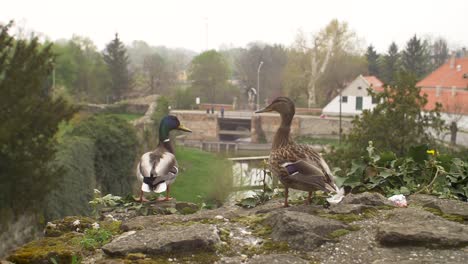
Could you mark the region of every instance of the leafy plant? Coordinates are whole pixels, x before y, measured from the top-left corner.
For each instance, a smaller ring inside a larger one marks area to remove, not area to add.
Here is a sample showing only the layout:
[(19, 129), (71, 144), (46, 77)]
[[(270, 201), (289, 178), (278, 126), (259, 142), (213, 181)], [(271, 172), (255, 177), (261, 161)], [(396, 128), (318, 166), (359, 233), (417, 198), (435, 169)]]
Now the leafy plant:
[(263, 188), (260, 190), (256, 190), (254, 195), (243, 199), (238, 202), (237, 205), (246, 208), (252, 208), (264, 203), (272, 199), (274, 195), (274, 192), (272, 188), (270, 188), (266, 182), (266, 178), (268, 177), (272, 177), (271, 171), (267, 170), (267, 164), (264, 160), (263, 165), (263, 174), (264, 176), (262, 180)]
[(100, 229), (86, 229), (83, 237), (80, 242), (80, 245), (84, 248), (88, 250), (93, 250), (101, 247), (110, 241), (112, 237), (112, 233), (108, 230), (99, 228)]
[(409, 148), (408, 155), (403, 157), (398, 157), (391, 151), (377, 152), (371, 140), (366, 150), (367, 154), (358, 160), (353, 160), (351, 168), (345, 177), (337, 177), (337, 185), (348, 187), (352, 192), (373, 191), (377, 191), (388, 195), (401, 194), (408, 195), (412, 193), (424, 192), (448, 198), (458, 198), (466, 201), (468, 194), (468, 164), (460, 159), (438, 154), (435, 150), (430, 151), (427, 145), (414, 146)]
[(94, 199), (88, 202), (93, 206), (93, 211), (94, 215), (98, 216), (98, 209), (104, 206), (109, 206), (111, 207), (119, 205), (124, 203), (124, 200), (119, 196), (115, 196), (111, 194), (108, 194), (103, 197), (101, 197), (101, 193), (98, 189), (94, 189)]

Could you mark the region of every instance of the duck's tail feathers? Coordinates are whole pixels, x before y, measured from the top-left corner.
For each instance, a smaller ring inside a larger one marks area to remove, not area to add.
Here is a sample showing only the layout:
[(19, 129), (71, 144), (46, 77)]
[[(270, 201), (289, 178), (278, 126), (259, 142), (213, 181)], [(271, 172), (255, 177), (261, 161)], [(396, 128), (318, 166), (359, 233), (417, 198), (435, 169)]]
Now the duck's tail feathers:
[(167, 185), (165, 181), (159, 184), (155, 187), (154, 192), (159, 193), (165, 192), (167, 189)]

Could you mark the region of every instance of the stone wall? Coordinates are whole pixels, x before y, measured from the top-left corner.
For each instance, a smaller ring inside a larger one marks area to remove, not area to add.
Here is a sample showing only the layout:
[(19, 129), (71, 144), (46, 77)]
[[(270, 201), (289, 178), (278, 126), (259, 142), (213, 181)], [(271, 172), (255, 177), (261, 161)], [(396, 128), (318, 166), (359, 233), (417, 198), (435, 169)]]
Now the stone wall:
[[(295, 116), (291, 126), (291, 136), (294, 137), (302, 136), (323, 137), (338, 135), (339, 127), (339, 118), (321, 118), (317, 116)], [(266, 142), (271, 142), (281, 122), (279, 114), (271, 114), (262, 114), (252, 119), (252, 142), (263, 142), (266, 138)], [(347, 134), (351, 128), (351, 119), (347, 118), (348, 119), (342, 118), (342, 129), (344, 134)]]
[(196, 113), (184, 113), (175, 111), (170, 113), (177, 116), (180, 122), (185, 126), (191, 129), (194, 133), (186, 133), (186, 140), (195, 140), (214, 141), (218, 141), (218, 132), (219, 130), (217, 116), (216, 114)]
[[(301, 116), (300, 119), (301, 120), (300, 125), (300, 136), (317, 136), (338, 135), (339, 129), (339, 118), (323, 118), (312, 116)], [(342, 128), (343, 134), (348, 134), (352, 126), (351, 121), (353, 119), (346, 118), (342, 118)]]

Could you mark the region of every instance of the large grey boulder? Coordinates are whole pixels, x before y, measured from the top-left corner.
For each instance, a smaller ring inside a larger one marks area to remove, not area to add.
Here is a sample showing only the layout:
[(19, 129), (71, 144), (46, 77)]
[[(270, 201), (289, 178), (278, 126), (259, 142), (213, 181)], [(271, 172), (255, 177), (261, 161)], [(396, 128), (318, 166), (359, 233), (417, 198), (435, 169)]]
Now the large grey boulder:
[(247, 262), (247, 264), (272, 264), (276, 263), (281, 264), (308, 264), (309, 262), (296, 256), (284, 254), (272, 254), (270, 255), (257, 255)]
[(158, 228), (149, 228), (144, 230), (127, 232), (118, 237), (101, 249), (109, 256), (123, 256), (132, 253), (142, 253), (150, 255), (157, 255), (163, 253), (192, 252), (203, 251), (214, 251), (216, 246), (220, 241), (216, 227), (212, 225), (202, 224), (195, 224), (188, 226), (162, 226)]
[(372, 206), (392, 206), (392, 203), (385, 198), (384, 196), (379, 193), (363, 192), (365, 193), (353, 194), (349, 194), (344, 197), (341, 203), (344, 204), (356, 204)]
[(464, 246), (468, 245), (468, 227), (459, 223), (449, 221), (418, 208), (408, 208), (406, 209), (400, 208), (394, 210), (391, 216), (385, 221), (379, 224), (376, 236), (376, 240), (383, 245), (394, 246), (416, 246), (439, 247), (443, 248)]
[(420, 194), (410, 195), (409, 202), (414, 203), (424, 207), (433, 208), (441, 211), (442, 213), (452, 215), (457, 215), (462, 216), (464, 220), (468, 220), (468, 203), (466, 202), (455, 200), (441, 199), (435, 196), (429, 195)]
[(271, 237), (277, 241), (284, 241), (288, 243), (291, 248), (302, 250), (310, 250), (315, 248), (326, 242), (333, 240), (328, 237), (328, 235), (335, 230), (348, 228), (348, 225), (335, 220), (327, 219), (305, 213), (283, 210), (271, 214), (265, 221), (272, 229)]

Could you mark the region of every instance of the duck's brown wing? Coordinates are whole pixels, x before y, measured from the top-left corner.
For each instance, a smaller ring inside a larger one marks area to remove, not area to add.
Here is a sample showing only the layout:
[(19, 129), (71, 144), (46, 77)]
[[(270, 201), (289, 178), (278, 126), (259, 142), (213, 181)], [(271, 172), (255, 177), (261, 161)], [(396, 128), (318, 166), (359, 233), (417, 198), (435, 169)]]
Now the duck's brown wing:
[(289, 176), (286, 177), (291, 181), (296, 183), (300, 185), (308, 186), (312, 186), (317, 189), (321, 190), (325, 192), (332, 192), (336, 191), (334, 185), (329, 183), (327, 180), (327, 177), (322, 169), (310, 163), (303, 160), (301, 160), (291, 163), (287, 163), (283, 164), (283, 168), (284, 166), (288, 172)]

